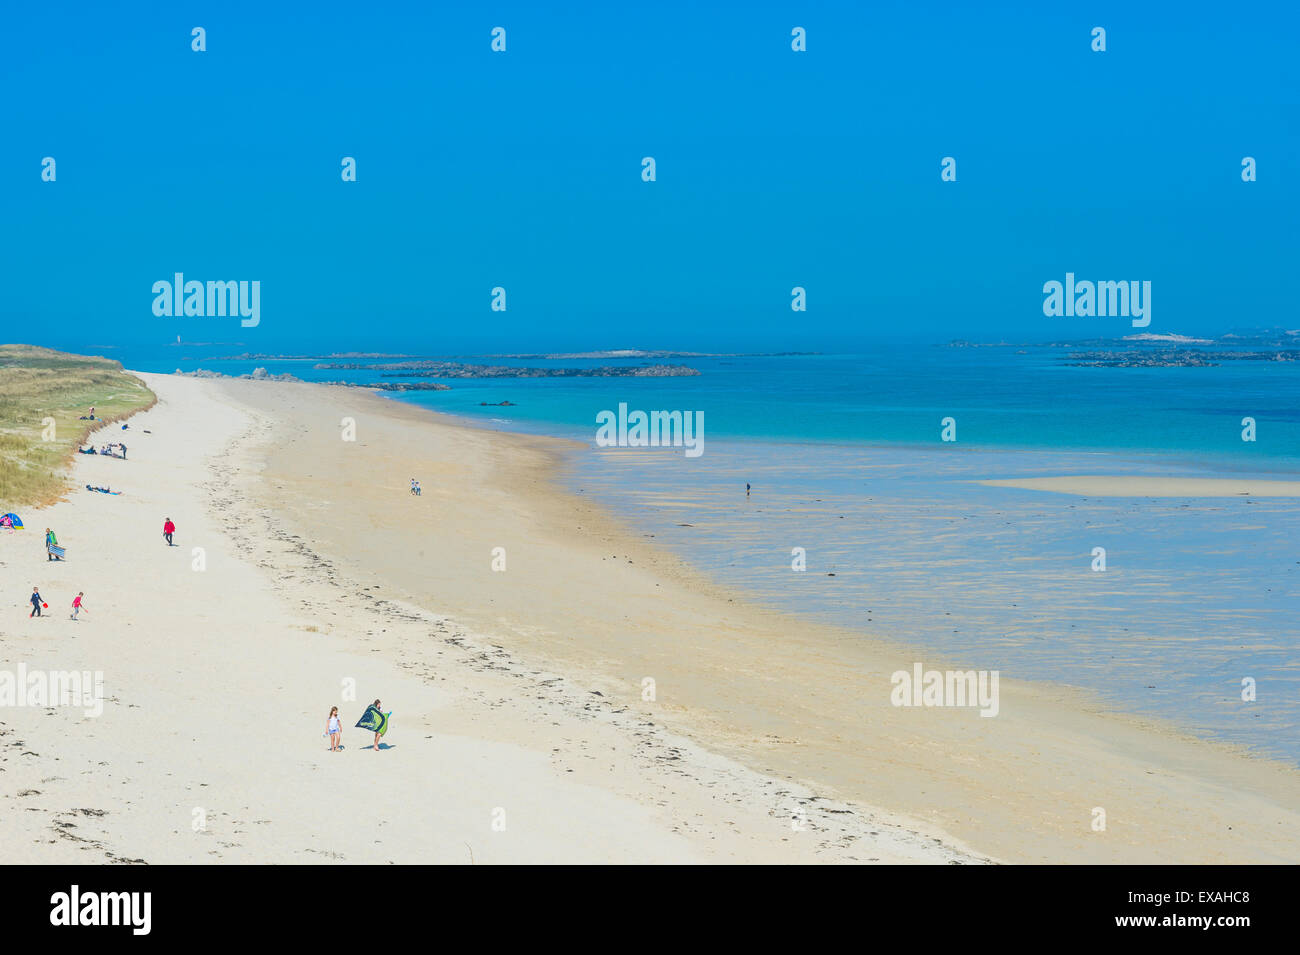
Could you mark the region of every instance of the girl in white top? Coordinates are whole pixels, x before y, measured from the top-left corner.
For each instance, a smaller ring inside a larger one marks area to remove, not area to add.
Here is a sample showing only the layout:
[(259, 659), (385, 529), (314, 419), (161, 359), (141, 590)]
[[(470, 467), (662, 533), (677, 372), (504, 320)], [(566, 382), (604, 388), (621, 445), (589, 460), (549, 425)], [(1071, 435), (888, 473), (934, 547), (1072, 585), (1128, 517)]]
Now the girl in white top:
[(327, 734), (330, 738), (330, 752), (341, 751), (341, 724), (338, 714), (338, 706), (332, 707), (328, 718), (327, 727)]

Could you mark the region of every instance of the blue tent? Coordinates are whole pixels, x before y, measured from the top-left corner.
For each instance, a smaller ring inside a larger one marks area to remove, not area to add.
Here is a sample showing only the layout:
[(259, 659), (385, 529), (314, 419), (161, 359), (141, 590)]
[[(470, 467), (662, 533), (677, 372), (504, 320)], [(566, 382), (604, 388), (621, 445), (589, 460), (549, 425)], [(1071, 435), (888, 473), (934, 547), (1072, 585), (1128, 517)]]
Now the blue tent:
[(22, 520), (15, 514), (11, 512), (0, 516), (0, 527), (9, 527), (21, 529), (24, 527)]

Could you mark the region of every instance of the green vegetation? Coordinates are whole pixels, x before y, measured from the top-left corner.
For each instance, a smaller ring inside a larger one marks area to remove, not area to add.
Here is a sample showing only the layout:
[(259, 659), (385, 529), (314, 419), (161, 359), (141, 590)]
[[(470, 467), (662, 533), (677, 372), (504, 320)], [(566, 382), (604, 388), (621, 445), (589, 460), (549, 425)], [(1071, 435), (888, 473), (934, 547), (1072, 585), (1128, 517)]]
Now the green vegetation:
[[(27, 345), (0, 345), (0, 512), (55, 502), (67, 489), (66, 468), (77, 447), (85, 442), (90, 432), (152, 405), (157, 399), (141, 380), (124, 372), (120, 363), (99, 357), (79, 356)], [(93, 406), (97, 409), (95, 422), (78, 420)]]

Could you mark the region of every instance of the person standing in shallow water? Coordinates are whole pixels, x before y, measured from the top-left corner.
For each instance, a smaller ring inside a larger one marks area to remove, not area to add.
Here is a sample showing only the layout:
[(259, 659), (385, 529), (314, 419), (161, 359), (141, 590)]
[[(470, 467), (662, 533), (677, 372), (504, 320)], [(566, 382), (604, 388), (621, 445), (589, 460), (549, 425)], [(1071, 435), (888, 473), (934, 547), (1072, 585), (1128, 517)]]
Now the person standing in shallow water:
[(176, 529), (175, 525), (169, 517), (165, 519), (165, 523), (163, 529), (163, 535), (165, 538), (168, 546), (173, 546), (173, 535)]

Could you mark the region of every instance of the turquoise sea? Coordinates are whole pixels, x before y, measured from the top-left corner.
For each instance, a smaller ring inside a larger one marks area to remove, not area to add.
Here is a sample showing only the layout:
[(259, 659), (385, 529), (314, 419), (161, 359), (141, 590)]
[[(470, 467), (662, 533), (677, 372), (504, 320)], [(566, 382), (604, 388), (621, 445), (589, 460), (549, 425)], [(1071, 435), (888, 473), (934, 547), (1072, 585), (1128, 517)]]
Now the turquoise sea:
[[(576, 491), (597, 496), (642, 531), (716, 577), (772, 605), (914, 645), (961, 666), (1085, 687), (1123, 710), (1161, 716), (1190, 731), (1300, 764), (1300, 586), (1300, 499), (1086, 498), (980, 485), (978, 480), (1059, 474), (1241, 475), (1290, 480), (1300, 476), (1300, 362), (1229, 361), (1216, 367), (1104, 368), (1067, 366), (1071, 350), (1058, 346), (979, 346), (889, 345), (858, 354), (655, 358), (699, 369), (699, 376), (672, 378), (451, 379), (452, 391), (408, 393), (400, 398), (490, 427), (562, 435), (588, 443), (569, 460), (564, 480)], [(704, 412), (704, 454), (691, 458), (678, 449), (615, 451), (595, 448), (596, 414), (624, 403), (631, 409)], [(233, 349), (184, 346), (104, 352), (143, 372), (202, 368), (240, 375), (258, 367), (311, 380), (380, 381), (373, 371), (314, 370), (311, 361), (218, 361)], [(466, 362), (567, 367), (648, 363), (644, 360), (462, 359)], [(956, 442), (940, 441), (942, 418), (956, 419)], [(1241, 701), (1242, 679), (1256, 681), (1257, 701)], [(1092, 570), (1094, 547), (1106, 548), (1106, 571)], [(793, 548), (804, 548), (807, 570), (792, 571)], [(1241, 440), (1245, 417), (1255, 419), (1256, 441)]]

